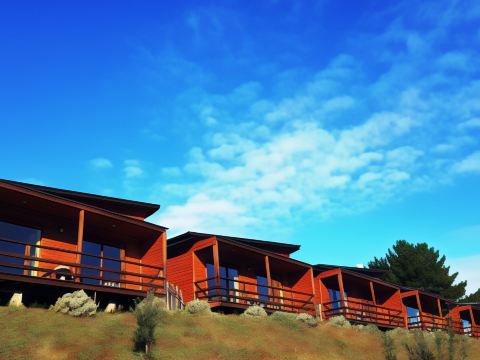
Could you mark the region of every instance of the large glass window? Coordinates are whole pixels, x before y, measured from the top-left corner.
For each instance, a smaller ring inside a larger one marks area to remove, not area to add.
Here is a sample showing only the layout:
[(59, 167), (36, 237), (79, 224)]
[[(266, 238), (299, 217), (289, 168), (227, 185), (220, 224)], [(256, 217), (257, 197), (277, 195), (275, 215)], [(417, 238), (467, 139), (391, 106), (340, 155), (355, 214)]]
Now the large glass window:
[[(210, 291), (209, 295), (220, 295), (224, 296), (228, 294), (231, 296), (236, 296), (237, 283), (236, 280), (238, 280), (238, 271), (237, 269), (220, 266), (219, 270), (220, 272), (220, 289)], [(211, 288), (217, 286), (215, 278), (214, 265), (210, 263), (206, 264), (207, 269), (208, 287)]]
[(420, 322), (419, 311), (418, 309), (406, 306), (407, 313), (408, 323), (416, 323)]
[(257, 276), (257, 291), (259, 295), (259, 299), (264, 301), (268, 301), (269, 300), (268, 293), (268, 279), (265, 277), (261, 276)]
[(82, 268), (81, 271), (82, 276), (90, 276), (88, 277), (82, 277), (82, 282), (86, 284), (112, 286), (119, 287), (120, 275), (119, 273), (107, 271), (110, 270), (121, 271), (121, 249), (114, 247), (91, 242), (87, 241), (83, 241), (81, 261), (81, 265), (87, 265), (95, 268)]
[[(338, 309), (342, 307), (341, 300), (341, 294), (340, 290), (332, 289), (328, 289), (330, 299), (332, 307), (335, 311), (333, 312), (337, 313), (339, 311)], [(345, 292), (344, 292), (344, 298), (346, 301), (347, 297), (347, 293)]]
[[(9, 253), (12, 255), (0, 255), (0, 261), (9, 265), (10, 266), (0, 266), (0, 272), (23, 275), (25, 269), (21, 268), (25, 263), (32, 266), (32, 262), (25, 262), (25, 259), (13, 257), (14, 255), (36, 255), (35, 247), (31, 246), (30, 252), (27, 254), (27, 245), (35, 245), (41, 239), (41, 232), (40, 230), (0, 221), (0, 253)], [(16, 241), (11, 243), (7, 240)], [(21, 242), (20, 244), (15, 242)]]

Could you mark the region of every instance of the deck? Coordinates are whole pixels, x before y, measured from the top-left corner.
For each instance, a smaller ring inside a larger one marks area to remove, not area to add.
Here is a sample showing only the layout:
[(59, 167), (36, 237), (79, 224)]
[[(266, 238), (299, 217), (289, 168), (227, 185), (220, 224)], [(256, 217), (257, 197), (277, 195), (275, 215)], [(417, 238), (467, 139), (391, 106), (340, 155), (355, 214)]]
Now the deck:
[(271, 286), (258, 286), (256, 282), (243, 281), (221, 277), (217, 279), (213, 277), (195, 282), (195, 295), (198, 299), (208, 301), (213, 304), (221, 306), (229, 306), (239, 308), (246, 308), (252, 305), (258, 305), (263, 307), (267, 312), (280, 311), (300, 313), (300, 312), (315, 313), (315, 308), (313, 302), (314, 294), (302, 292)]
[[(53, 256), (34, 256), (11, 252), (0, 251), (0, 279), (33, 284), (42, 284), (63, 287), (89, 290), (136, 296), (145, 296), (147, 292), (151, 291), (160, 296), (164, 294), (165, 280), (163, 276), (163, 268), (138, 261), (122, 260), (54, 247), (27, 243), (0, 237), (0, 241), (33, 249), (29, 254), (35, 254), (39, 250), (46, 250)], [(61, 261), (65, 254), (76, 256), (78, 260), (83, 256), (98, 259), (99, 264), (117, 264), (112, 268), (83, 264), (76, 262)], [(140, 272), (124, 271), (128, 268), (138, 268)]]
[(352, 322), (364, 324), (373, 324), (378, 326), (391, 328), (404, 326), (404, 318), (400, 310), (393, 309), (376, 305), (369, 301), (347, 300), (340, 300), (336, 301), (331, 301), (323, 304), (323, 317), (327, 319), (336, 316), (342, 315), (348, 320)]

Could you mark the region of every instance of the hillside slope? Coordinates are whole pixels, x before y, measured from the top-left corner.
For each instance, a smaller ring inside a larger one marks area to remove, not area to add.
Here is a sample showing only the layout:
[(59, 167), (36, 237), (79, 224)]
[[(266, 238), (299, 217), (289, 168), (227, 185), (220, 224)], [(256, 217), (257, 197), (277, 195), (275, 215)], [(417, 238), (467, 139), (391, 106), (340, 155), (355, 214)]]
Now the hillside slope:
[[(151, 355), (157, 359), (232, 359), (334, 359), (385, 360), (382, 338), (378, 332), (355, 328), (340, 328), (327, 324), (322, 324), (314, 329), (295, 323), (282, 323), (269, 318), (259, 320), (242, 318), (234, 315), (194, 316), (176, 312), (167, 317), (157, 331), (157, 342)], [(92, 318), (74, 318), (40, 309), (18, 309), (0, 308), (0, 359), (139, 359), (140, 355), (132, 352), (132, 337), (135, 327), (135, 319), (131, 313), (113, 314), (99, 314)], [(400, 332), (395, 336), (395, 346), (398, 360), (408, 359), (403, 342), (412, 343), (411, 335)], [(470, 359), (480, 359), (480, 341), (465, 338), (464, 345)], [(428, 336), (432, 350), (436, 351), (433, 336)], [(442, 344), (444, 354), (447, 345)]]

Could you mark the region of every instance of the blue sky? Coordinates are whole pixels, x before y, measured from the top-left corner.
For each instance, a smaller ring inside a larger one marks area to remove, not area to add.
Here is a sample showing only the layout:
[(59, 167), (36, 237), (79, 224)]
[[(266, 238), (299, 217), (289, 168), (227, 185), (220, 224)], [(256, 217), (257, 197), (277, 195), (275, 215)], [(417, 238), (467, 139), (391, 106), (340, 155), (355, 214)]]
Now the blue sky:
[(468, 279), (471, 292), (480, 286), (480, 82), (480, 7), (477, 1), (304, 1), (140, 2), (4, 1), (0, 15), (0, 67), (1, 177), (59, 187), (159, 203), (163, 208), (150, 220), (169, 227), (171, 235), (193, 230), (299, 243), (303, 246), (296, 257), (305, 261), (354, 265), (383, 254), (398, 239), (427, 243), (440, 249), (461, 278)]

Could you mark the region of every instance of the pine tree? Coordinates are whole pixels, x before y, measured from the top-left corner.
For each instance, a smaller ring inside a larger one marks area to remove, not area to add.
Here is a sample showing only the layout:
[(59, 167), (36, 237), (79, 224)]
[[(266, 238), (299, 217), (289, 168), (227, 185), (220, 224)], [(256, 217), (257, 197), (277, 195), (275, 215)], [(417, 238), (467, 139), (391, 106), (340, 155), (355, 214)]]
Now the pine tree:
[(480, 287), (476, 292), (468, 295), (461, 299), (462, 302), (471, 303), (480, 303)]
[(465, 293), (466, 281), (453, 285), (459, 273), (450, 274), (450, 267), (445, 266), (446, 256), (440, 256), (439, 251), (429, 246), (425, 243), (412, 244), (404, 240), (398, 240), (391, 249), (388, 250), (385, 257), (375, 258), (368, 264), (369, 268), (386, 270), (384, 277), (385, 280), (404, 286), (418, 288), (433, 293), (437, 294), (445, 298), (456, 300), (461, 298)]

